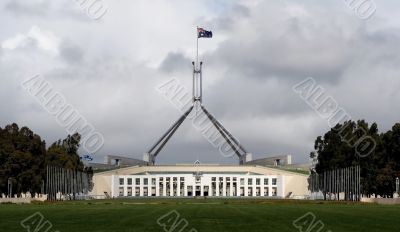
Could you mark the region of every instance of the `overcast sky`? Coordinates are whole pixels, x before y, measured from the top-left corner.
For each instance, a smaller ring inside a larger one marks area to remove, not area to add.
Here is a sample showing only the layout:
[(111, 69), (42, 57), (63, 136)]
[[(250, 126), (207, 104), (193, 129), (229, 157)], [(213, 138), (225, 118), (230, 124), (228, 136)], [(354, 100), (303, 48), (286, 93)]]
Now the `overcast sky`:
[[(292, 154), (295, 163), (306, 163), (315, 138), (329, 129), (327, 121), (321, 118), (292, 90), (292, 86), (308, 77), (312, 77), (356, 120), (362, 118), (371, 123), (377, 122), (381, 132), (388, 130), (395, 122), (399, 122), (400, 104), (400, 48), (399, 43), (400, 35), (399, 0), (376, 1), (376, 12), (367, 20), (361, 19), (343, 0), (269, 1), (241, 1), (135, 0), (103, 1), (108, 10), (99, 20), (95, 20), (74, 0), (1, 0), (0, 8), (0, 128), (15, 121), (21, 126), (27, 126), (40, 135), (49, 144), (67, 135), (66, 130), (21, 86), (21, 82), (38, 73), (47, 81), (104, 136), (104, 146), (94, 156), (96, 161), (102, 161), (106, 154), (122, 155), (141, 159), (143, 154), (180, 116), (181, 112), (156, 90), (157, 86), (175, 77), (190, 91), (192, 74), (190, 62), (195, 58), (197, 25), (213, 31), (213, 39), (200, 39), (200, 56), (204, 63), (204, 106), (257, 158), (275, 155)], [(188, 121), (183, 124), (158, 157), (158, 163), (189, 163), (198, 159), (205, 163), (238, 163), (237, 158), (224, 158)]]

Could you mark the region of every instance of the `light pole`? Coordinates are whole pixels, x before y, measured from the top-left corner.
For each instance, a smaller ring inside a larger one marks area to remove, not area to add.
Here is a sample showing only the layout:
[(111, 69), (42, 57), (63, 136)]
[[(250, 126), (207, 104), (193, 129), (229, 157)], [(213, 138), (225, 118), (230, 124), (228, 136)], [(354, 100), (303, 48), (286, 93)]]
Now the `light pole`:
[(8, 178), (8, 194), (9, 198), (12, 198), (12, 178), (10, 178), (12, 177)]
[(400, 180), (399, 182), (399, 177), (397, 177), (396, 180), (396, 192), (399, 198), (399, 186)]

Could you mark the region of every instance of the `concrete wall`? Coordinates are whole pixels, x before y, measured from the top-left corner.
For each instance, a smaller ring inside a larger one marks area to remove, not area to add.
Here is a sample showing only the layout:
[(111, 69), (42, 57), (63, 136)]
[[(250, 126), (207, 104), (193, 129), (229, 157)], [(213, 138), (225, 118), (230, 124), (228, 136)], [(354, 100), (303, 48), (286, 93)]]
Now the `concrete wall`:
[(388, 205), (396, 205), (400, 204), (400, 198), (361, 198), (361, 202), (370, 203), (374, 203)]
[(246, 165), (252, 165), (271, 166), (282, 166), (291, 165), (292, 163), (292, 159), (291, 155), (283, 155), (281, 156), (277, 156), (264, 158), (253, 160), (246, 162)]
[(286, 177), (285, 175), (285, 196), (286, 196), (291, 192), (292, 192), (292, 196), (301, 196), (308, 195), (308, 180), (307, 182), (308, 176), (291, 175), (287, 175)]
[(31, 203), (32, 199), (33, 198), (0, 198), (0, 204), (3, 203), (11, 203), (18, 204)]
[(94, 186), (92, 191), (89, 193), (92, 195), (105, 195), (104, 192), (106, 192), (109, 194), (111, 194), (112, 181), (111, 176), (105, 175), (96, 175), (96, 173), (93, 177)]

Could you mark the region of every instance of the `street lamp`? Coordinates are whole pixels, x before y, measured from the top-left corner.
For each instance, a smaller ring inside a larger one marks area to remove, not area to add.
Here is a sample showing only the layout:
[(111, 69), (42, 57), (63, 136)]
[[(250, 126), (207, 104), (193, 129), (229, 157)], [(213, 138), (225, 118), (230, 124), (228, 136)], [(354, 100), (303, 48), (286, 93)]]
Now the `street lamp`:
[(396, 192), (399, 198), (399, 185), (400, 181), (398, 176), (396, 179)]

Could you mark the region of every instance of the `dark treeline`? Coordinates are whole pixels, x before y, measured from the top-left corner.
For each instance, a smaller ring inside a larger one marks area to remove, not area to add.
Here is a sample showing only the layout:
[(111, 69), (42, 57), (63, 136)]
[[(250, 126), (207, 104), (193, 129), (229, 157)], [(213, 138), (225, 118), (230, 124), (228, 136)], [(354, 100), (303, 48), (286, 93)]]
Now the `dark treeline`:
[(55, 142), (46, 149), (46, 144), (44, 140), (27, 127), (20, 128), (14, 123), (5, 127), (4, 129), (0, 128), (0, 195), (3, 193), (7, 195), (8, 189), (8, 179), (11, 178), (13, 185), (13, 194), (18, 194), (29, 191), (33, 194), (42, 192), (43, 185), (46, 181), (46, 166), (50, 165), (78, 171), (84, 171), (92, 173), (91, 169), (85, 170), (84, 166), (77, 152), (79, 147), (80, 138), (80, 134), (69, 135), (66, 139)]
[[(325, 171), (360, 165), (361, 169), (361, 193), (368, 196), (373, 194), (385, 197), (392, 197), (396, 189), (395, 183), (396, 177), (400, 177), (400, 123), (396, 123), (389, 132), (381, 133), (378, 130), (378, 126), (375, 122), (369, 126), (363, 119), (356, 122), (348, 121), (337, 125), (322, 136), (318, 136), (314, 143), (315, 152), (311, 152), (310, 157), (315, 160), (316, 164), (314, 172), (321, 174)], [(366, 141), (373, 141), (373, 144), (362, 144)], [(363, 147), (368, 149), (364, 152), (360, 152)]]

